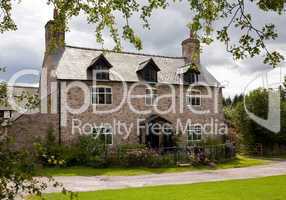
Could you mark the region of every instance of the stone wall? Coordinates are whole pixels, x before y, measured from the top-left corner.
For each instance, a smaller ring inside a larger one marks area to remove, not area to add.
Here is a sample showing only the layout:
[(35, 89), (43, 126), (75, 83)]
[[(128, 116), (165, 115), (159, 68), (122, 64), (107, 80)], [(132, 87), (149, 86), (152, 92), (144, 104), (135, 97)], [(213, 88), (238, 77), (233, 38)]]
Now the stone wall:
[[(55, 136), (58, 136), (58, 115), (56, 114), (43, 114), (37, 113), (39, 114), (34, 114), (28, 115), (28, 114), (20, 116), (17, 120), (13, 122), (11, 126), (8, 129), (8, 133), (15, 141), (16, 147), (28, 147), (28, 148), (32, 146), (34, 142), (40, 139), (44, 139), (46, 136), (49, 128), (53, 128), (55, 132)], [(2, 129), (2, 134), (4, 130)]]

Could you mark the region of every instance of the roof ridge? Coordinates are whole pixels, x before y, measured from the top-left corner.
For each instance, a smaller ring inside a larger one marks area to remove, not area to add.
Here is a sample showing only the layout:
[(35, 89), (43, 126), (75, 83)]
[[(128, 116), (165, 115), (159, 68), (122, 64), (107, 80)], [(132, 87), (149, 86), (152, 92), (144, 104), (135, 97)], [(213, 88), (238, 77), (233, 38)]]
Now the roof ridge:
[(84, 47), (80, 47), (68, 45), (67, 45), (64, 47), (73, 48), (85, 50), (98, 51), (103, 51), (115, 53), (123, 54), (138, 55), (152, 57), (168, 58), (173, 59), (184, 59), (184, 57), (174, 56), (167, 56), (151, 54), (142, 53), (128, 52), (123, 52), (125, 51), (118, 52), (114, 50), (104, 49), (90, 48)]

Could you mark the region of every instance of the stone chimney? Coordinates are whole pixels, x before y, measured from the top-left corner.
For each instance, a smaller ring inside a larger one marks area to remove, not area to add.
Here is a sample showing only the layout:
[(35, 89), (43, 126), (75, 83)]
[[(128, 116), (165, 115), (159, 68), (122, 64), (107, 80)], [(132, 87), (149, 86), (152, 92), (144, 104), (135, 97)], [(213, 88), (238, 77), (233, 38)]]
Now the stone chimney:
[(59, 22), (60, 20), (57, 8), (56, 10), (55, 8), (54, 11), (53, 20), (48, 21), (45, 27), (45, 39), (46, 53), (59, 49), (64, 47), (65, 43), (65, 28), (58, 28), (54, 25), (57, 23), (55, 19), (58, 19)]
[(190, 32), (190, 37), (182, 42), (182, 55), (185, 59), (185, 63), (188, 64), (194, 64), (197, 66), (201, 65), (200, 64), (200, 41), (198, 40), (196, 35), (191, 31)]

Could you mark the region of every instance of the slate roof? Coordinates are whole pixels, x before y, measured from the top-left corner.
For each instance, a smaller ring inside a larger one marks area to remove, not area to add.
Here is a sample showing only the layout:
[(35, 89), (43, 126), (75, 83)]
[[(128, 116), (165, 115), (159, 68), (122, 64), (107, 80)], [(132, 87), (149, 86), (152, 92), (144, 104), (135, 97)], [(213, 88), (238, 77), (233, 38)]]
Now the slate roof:
[[(93, 49), (69, 46), (66, 46), (60, 59), (57, 67), (56, 74), (58, 79), (67, 80), (88, 80), (87, 70), (93, 60), (99, 56), (103, 53), (105, 57), (112, 66), (111, 70), (110, 79), (112, 81), (121, 81), (123, 77), (123, 79), (128, 82), (138, 82), (139, 80), (136, 72), (140, 66), (140, 63), (146, 62), (146, 60), (152, 59), (160, 69), (158, 73), (158, 82), (163, 83), (176, 84), (180, 84), (179, 75), (179, 68), (185, 66), (185, 62), (183, 57), (173, 57), (154, 55), (143, 54), (126, 52), (116, 52), (108, 50)], [(202, 81), (209, 85), (214, 86), (219, 86), (219, 82), (201, 65), (200, 70), (199, 81)]]

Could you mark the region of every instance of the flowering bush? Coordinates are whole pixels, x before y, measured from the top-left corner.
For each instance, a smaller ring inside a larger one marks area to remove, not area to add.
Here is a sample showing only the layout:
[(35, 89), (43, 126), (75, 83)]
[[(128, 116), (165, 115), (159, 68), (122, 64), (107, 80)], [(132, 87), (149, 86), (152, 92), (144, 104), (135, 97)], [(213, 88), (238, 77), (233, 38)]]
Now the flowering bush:
[(167, 166), (174, 165), (174, 162), (173, 155), (168, 154), (164, 155), (160, 154), (159, 152), (145, 147), (146, 148), (139, 148), (135, 149), (127, 150), (122, 159), (122, 163), (126, 166), (131, 167), (141, 166), (150, 167), (162, 167)]
[(63, 157), (64, 153), (63, 154), (64, 148), (59, 146), (59, 145), (51, 147), (48, 148), (39, 143), (35, 143), (34, 145), (36, 149), (36, 156), (41, 165), (52, 167), (61, 167), (65, 166), (66, 162)]

